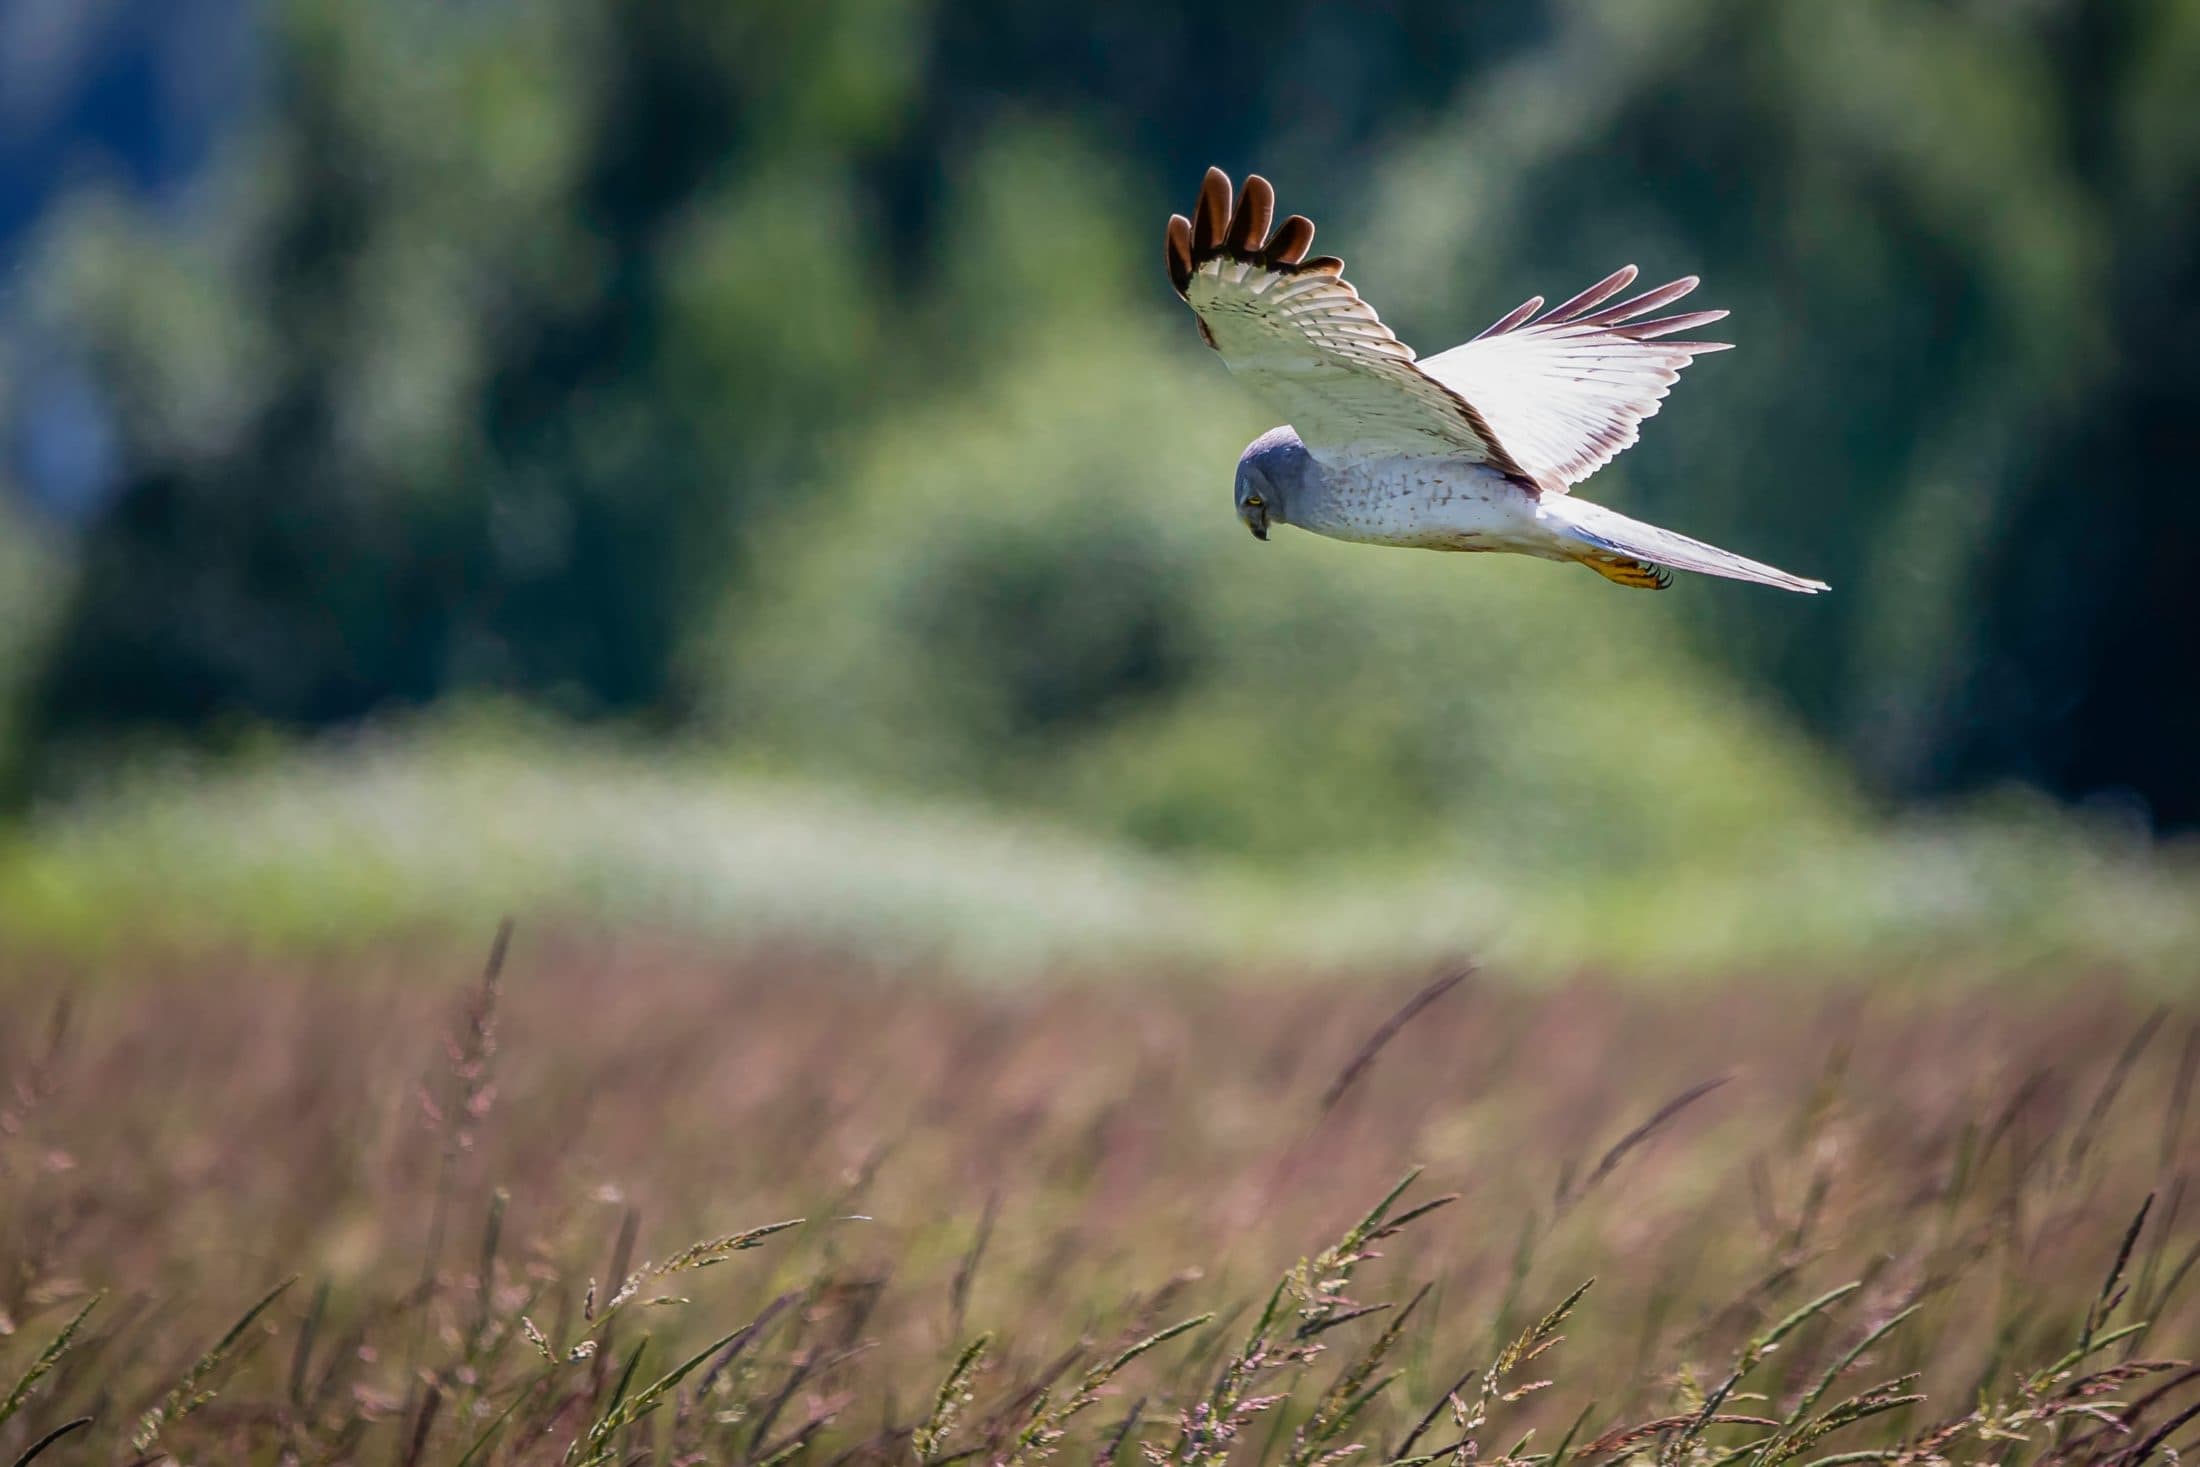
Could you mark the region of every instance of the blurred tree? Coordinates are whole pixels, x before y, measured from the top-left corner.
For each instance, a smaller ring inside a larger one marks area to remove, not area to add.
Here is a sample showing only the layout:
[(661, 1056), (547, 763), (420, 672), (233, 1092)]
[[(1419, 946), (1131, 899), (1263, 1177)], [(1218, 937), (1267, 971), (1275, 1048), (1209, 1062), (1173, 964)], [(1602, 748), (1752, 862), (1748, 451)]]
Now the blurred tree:
[(2104, 343), (2096, 374), (2039, 420), (2019, 466), (2013, 514), (1981, 567), (1981, 653), (1954, 675), (1958, 712), (1943, 736), (1938, 776), (1946, 783), (1995, 769), (2038, 780), (2074, 796), (2106, 792), (2166, 829), (2200, 828), (2200, 693), (2188, 673), (2200, 665), (2200, 582), (2188, 560), (2200, 537), (2200, 499), (2191, 486), (2200, 441), (2200, 208), (2200, 7), (2165, 0), (2124, 4), (2063, 7), (2046, 39), (2065, 148), (2104, 255), (2079, 305)]
[(125, 475), (113, 512), (89, 535), (75, 600), (36, 703), (48, 734), (149, 720), (193, 726), (233, 716), (318, 724), (480, 683), (527, 690), (577, 709), (665, 707), (683, 621), (718, 593), (731, 524), (786, 483), (810, 442), (863, 393), (877, 320), (871, 240), (851, 178), (857, 155), (886, 135), (909, 83), (895, 0), (741, 9), (686, 4), (482, 6), (295, 0), (275, 10), (270, 111), (198, 236), (181, 244), (96, 201), (64, 220), (48, 253), (59, 288), (54, 323), (93, 362), (121, 429)]

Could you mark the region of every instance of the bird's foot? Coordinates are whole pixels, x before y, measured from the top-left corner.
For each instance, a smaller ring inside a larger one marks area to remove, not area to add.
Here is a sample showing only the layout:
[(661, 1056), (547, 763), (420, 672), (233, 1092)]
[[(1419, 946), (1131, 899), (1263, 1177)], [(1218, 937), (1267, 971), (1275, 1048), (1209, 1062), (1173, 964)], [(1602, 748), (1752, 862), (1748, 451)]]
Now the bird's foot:
[(1597, 555), (1583, 557), (1581, 562), (1607, 579), (1621, 585), (1643, 589), (1662, 590), (1672, 585), (1673, 575), (1669, 569), (1644, 560), (1626, 557)]

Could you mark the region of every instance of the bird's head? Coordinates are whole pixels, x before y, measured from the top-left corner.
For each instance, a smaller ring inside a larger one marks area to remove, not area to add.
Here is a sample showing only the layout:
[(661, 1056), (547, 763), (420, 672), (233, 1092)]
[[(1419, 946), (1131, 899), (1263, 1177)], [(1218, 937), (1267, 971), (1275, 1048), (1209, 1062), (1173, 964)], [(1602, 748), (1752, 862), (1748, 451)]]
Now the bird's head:
[(1291, 524), (1291, 505), (1305, 490), (1316, 466), (1295, 432), (1287, 426), (1274, 429), (1258, 438), (1242, 453), (1236, 471), (1235, 496), (1237, 514), (1257, 538), (1266, 541), (1271, 524)]

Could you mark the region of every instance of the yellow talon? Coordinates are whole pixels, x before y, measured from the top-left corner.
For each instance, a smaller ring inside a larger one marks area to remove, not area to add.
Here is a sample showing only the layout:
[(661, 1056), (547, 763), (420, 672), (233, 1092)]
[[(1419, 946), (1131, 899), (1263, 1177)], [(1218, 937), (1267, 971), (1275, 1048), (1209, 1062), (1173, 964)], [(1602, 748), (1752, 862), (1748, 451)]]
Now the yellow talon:
[(1613, 556), (1586, 556), (1582, 562), (1600, 575), (1618, 584), (1635, 588), (1661, 590), (1670, 586), (1673, 576), (1668, 569), (1643, 560)]

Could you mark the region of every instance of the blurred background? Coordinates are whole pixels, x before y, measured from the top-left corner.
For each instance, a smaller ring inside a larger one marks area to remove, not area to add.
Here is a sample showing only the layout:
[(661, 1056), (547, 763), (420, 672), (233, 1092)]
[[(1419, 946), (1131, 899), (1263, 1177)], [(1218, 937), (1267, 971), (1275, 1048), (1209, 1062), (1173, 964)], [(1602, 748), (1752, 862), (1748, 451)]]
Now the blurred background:
[[(1011, 969), (1119, 958), (1393, 961), (1470, 947), (1522, 967), (2095, 961), (2177, 975), (2200, 948), (2200, 692), (2200, 501), (2191, 483), (2200, 422), (2200, 8), (2178, 0), (1659, 0), (1659, 4), (1099, 5), (782, 0), (3, 0), (0, 49), (0, 926), (18, 950), (136, 941), (339, 943), (454, 925), (477, 938), (499, 911), (686, 928)], [(1562, 297), (1630, 260), (1654, 280), (1696, 271), (1740, 349), (1702, 363), (1592, 496), (1835, 585), (1811, 601), (1697, 579), (1650, 598), (1540, 563), (1385, 554), (1296, 537), (1255, 545), (1228, 504), (1235, 453), (1271, 421), (1203, 349), (1160, 269), (1160, 228), (1209, 165), (1268, 174), (1405, 338), (1435, 351), (1536, 293)]]

